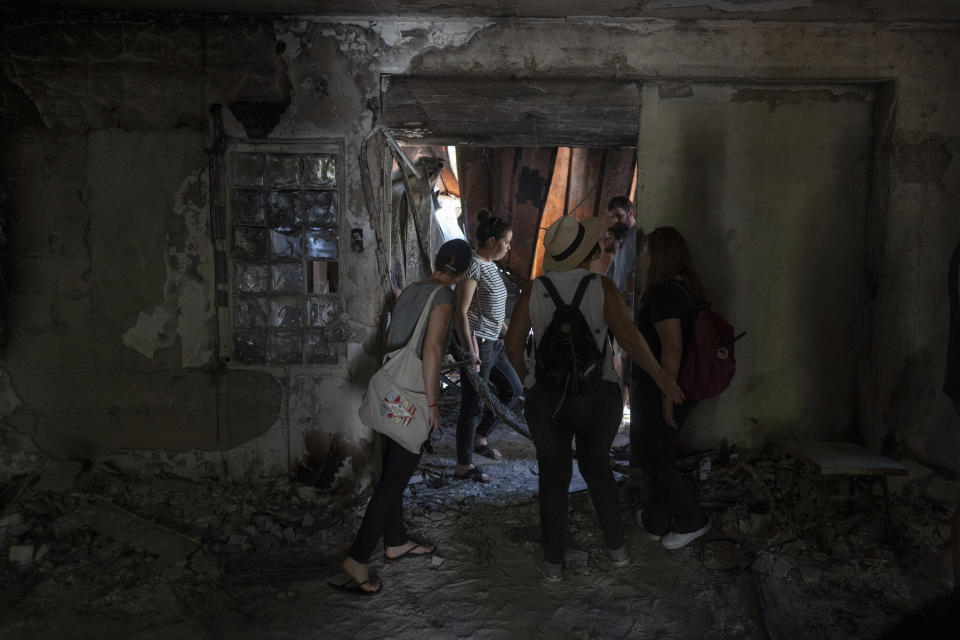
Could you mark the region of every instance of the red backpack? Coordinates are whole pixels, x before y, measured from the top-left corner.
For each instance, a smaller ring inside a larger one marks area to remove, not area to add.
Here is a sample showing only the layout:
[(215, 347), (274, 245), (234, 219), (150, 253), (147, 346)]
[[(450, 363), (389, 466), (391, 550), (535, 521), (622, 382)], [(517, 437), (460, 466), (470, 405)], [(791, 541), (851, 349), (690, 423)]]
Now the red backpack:
[[(734, 350), (734, 342), (746, 334), (746, 331), (734, 336), (734, 329), (721, 314), (710, 309), (710, 302), (696, 305), (692, 331), (684, 350), (677, 381), (687, 398), (694, 400), (702, 400), (717, 396), (728, 387), (735, 373), (736, 365)], [(695, 302), (686, 287), (682, 287), (692, 302)]]

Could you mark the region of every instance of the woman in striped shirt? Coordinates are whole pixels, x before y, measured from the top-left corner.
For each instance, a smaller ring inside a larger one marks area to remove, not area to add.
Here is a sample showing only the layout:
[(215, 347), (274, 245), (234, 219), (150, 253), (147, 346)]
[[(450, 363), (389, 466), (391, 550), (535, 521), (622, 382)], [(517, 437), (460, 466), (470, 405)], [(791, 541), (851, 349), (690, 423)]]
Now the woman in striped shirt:
[[(497, 392), (509, 409), (516, 409), (523, 392), (522, 385), (515, 371), (506, 357), (501, 336), (506, 334), (505, 311), (507, 291), (495, 261), (504, 258), (509, 251), (513, 234), (508, 223), (483, 208), (478, 212), (477, 247), (470, 266), (456, 288), (457, 298), (455, 325), (461, 345), (471, 353), (474, 368), (485, 383), (489, 381), (492, 370), (497, 370), (503, 382), (498, 385)], [(457, 464), (454, 475), (457, 479), (469, 479), (480, 482), (489, 482), (493, 479), (473, 463), (472, 456), (476, 453), (497, 460), (502, 455), (488, 443), (487, 437), (495, 425), (496, 417), (483, 402), (464, 374), (461, 378), (462, 399), (457, 427)]]

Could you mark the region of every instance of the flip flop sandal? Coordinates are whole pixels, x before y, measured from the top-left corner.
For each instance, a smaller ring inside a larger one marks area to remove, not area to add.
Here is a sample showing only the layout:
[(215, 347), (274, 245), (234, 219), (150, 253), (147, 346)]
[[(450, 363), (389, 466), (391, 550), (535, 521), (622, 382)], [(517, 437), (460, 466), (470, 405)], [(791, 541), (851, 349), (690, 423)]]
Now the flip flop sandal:
[(459, 475), (455, 473), (453, 477), (457, 480), (471, 480), (475, 482), (486, 483), (492, 482), (492, 478), (489, 480), (484, 480), (484, 474), (480, 467), (475, 467)]
[[(425, 558), (433, 555), (436, 551), (436, 546), (418, 542), (415, 545), (398, 556), (394, 557), (388, 557), (384, 552), (384, 559), (388, 564), (406, 559)], [(415, 553), (414, 550), (420, 547), (434, 547), (428, 552)]]
[(371, 584), (372, 580), (367, 580), (362, 582), (358, 582), (354, 579), (348, 576), (342, 576), (348, 578), (345, 580), (339, 580), (334, 579), (327, 582), (330, 587), (356, 595), (365, 596), (372, 596), (381, 592), (383, 586), (380, 582), (380, 586), (374, 590), (368, 590), (363, 588), (364, 585)]
[(499, 460), (502, 458), (502, 454), (491, 446), (488, 442), (487, 444), (481, 446), (474, 449), (474, 453), (487, 457), (494, 460)]

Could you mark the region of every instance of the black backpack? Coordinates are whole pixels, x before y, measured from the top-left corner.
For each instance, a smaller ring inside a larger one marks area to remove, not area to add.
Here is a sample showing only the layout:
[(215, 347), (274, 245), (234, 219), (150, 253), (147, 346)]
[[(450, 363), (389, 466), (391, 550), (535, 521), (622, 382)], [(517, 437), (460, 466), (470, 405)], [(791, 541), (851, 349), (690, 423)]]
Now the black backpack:
[(552, 282), (544, 275), (539, 278), (556, 306), (550, 323), (537, 344), (535, 376), (537, 384), (563, 394), (554, 415), (558, 412), (566, 396), (589, 392), (601, 378), (606, 350), (606, 339), (602, 352), (597, 348), (593, 333), (579, 307), (587, 286), (597, 276), (590, 274), (583, 277), (570, 304), (564, 303)]

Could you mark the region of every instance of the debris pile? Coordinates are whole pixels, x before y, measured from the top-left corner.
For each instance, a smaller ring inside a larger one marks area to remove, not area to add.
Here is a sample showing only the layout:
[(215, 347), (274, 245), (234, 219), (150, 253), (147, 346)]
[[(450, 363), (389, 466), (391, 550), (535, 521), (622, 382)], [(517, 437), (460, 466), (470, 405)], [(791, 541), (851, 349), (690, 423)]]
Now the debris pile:
[[(41, 624), (65, 629), (80, 617), (120, 626), (122, 633), (167, 626), (181, 619), (205, 620), (215, 611), (241, 626), (251, 616), (276, 616), (273, 609), (300, 598), (302, 580), (328, 575), (351, 545), (366, 499), (284, 477), (239, 483), (216, 479), (186, 480), (161, 471), (137, 477), (103, 464), (88, 468), (69, 462), (9, 480), (0, 490), (0, 624), (11, 637), (26, 637)], [(670, 553), (628, 529), (635, 574), (620, 573), (610, 588), (643, 590), (658, 579), (657, 562), (671, 562), (710, 583), (708, 592), (687, 594), (702, 607), (753, 611), (745, 630), (762, 627), (769, 637), (795, 637), (797, 625), (806, 625), (805, 637), (872, 637), (943, 592), (921, 576), (919, 559), (938, 554), (946, 542), (960, 482), (908, 460), (911, 475), (890, 482), (890, 522), (881, 485), (864, 479), (835, 478), (826, 482), (808, 466), (784, 455), (749, 456), (726, 449), (682, 457), (678, 463), (714, 522), (714, 530), (692, 546)], [(536, 510), (537, 470), (532, 444), (515, 431), (504, 429), (495, 439), (505, 458), (486, 467), (496, 480), (490, 485), (452, 480), (454, 424), (447, 411), (444, 430), (412, 479), (404, 500), (408, 528), (416, 538), (439, 542), (451, 555), (436, 557), (429, 576), (404, 576), (404, 580), (449, 581), (449, 589), (472, 589), (482, 575), (496, 575), (506, 602), (529, 575), (527, 564), (540, 543)], [(609, 579), (587, 494), (574, 482), (567, 587), (576, 593), (581, 581)], [(626, 519), (645, 498), (643, 477), (621, 485)], [(676, 583), (664, 572), (663, 590)], [(685, 588), (707, 588), (691, 581)]]

